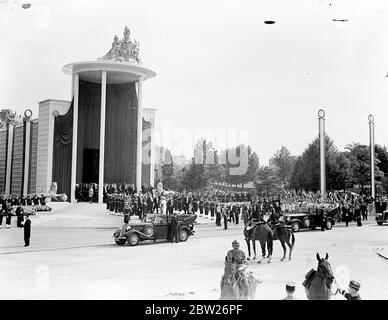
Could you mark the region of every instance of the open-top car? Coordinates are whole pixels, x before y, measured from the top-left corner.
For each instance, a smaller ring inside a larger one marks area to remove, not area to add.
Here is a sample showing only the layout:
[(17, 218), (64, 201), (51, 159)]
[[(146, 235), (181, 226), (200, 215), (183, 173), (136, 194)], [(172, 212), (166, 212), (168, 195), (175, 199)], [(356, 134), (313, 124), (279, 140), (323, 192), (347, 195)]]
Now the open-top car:
[[(319, 214), (313, 213), (301, 212), (303, 213), (284, 214), (282, 218), (285, 223), (286, 227), (291, 228), (293, 232), (297, 232), (301, 229), (309, 229), (313, 230), (317, 228), (317, 227), (321, 227), (321, 218)], [(328, 230), (332, 229), (332, 227), (335, 223), (335, 219), (334, 216), (327, 214), (326, 219), (325, 228)]]
[[(162, 217), (155, 217), (154, 221), (133, 223), (123, 224), (122, 227), (116, 230), (113, 235), (116, 244), (123, 245), (127, 242), (130, 246), (136, 246), (140, 241), (149, 240), (156, 242), (157, 239), (164, 239), (169, 240), (169, 236), (171, 228), (171, 218), (164, 216)], [(183, 216), (178, 216), (178, 226), (177, 224), (179, 241), (183, 242), (187, 240), (189, 236), (194, 235), (194, 223), (197, 217), (196, 215), (187, 215)]]
[(381, 213), (377, 213), (375, 219), (378, 225), (383, 225), (383, 223), (388, 223), (388, 210), (386, 210)]

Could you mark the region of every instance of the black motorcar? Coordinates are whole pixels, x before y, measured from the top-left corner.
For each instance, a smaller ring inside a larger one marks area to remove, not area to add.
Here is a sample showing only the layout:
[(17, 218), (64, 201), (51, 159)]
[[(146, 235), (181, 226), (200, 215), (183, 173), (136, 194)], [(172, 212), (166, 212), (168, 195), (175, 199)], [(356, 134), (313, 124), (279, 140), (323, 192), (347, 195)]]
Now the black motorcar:
[[(127, 224), (123, 224), (122, 227), (116, 230), (113, 235), (116, 244), (123, 245), (127, 242), (132, 246), (136, 246), (140, 241), (149, 240), (156, 242), (157, 239), (164, 239), (169, 240), (169, 236), (171, 225), (171, 220), (167, 217), (164, 216), (149, 222), (142, 222)], [(193, 226), (197, 216), (194, 214), (183, 217), (178, 217), (178, 233), (179, 241), (183, 242), (187, 240), (189, 236), (195, 235), (194, 234)]]
[[(308, 213), (303, 213), (283, 214), (282, 218), (285, 223), (286, 227), (291, 228), (293, 232), (297, 232), (301, 229), (309, 229), (313, 230), (317, 228), (317, 227), (321, 228), (321, 220), (320, 222), (321, 217), (319, 214), (313, 213)], [(330, 215), (326, 215), (326, 222), (325, 229), (330, 230), (335, 223), (335, 218)]]
[(375, 219), (378, 225), (383, 225), (383, 223), (388, 223), (388, 210), (386, 210), (381, 213), (377, 213)]

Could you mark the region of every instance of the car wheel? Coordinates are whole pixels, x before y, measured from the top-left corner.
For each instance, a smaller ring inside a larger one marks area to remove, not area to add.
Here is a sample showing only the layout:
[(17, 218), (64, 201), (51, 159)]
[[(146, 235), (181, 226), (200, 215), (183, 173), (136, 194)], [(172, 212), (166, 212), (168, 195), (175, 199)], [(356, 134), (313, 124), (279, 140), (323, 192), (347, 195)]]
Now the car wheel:
[(188, 231), (184, 229), (181, 229), (179, 232), (179, 240), (182, 242), (187, 241), (187, 240), (189, 236)]
[(306, 228), (309, 228), (311, 223), (310, 224), (310, 219), (309, 218), (305, 218), (304, 221), (303, 221)]
[(327, 220), (326, 224), (326, 228), (327, 230), (331, 230), (332, 228), (332, 222), (329, 220)]
[(127, 239), (127, 241), (131, 246), (135, 246), (139, 243), (140, 239), (138, 235), (139, 234), (133, 233), (132, 234), (131, 233)]
[(292, 223), (291, 227), (292, 231), (296, 233), (297, 232), (299, 231), (300, 227), (298, 222), (293, 222), (295, 223)]
[(381, 226), (382, 224), (383, 226), (383, 222), (379, 221), (381, 222), (377, 222), (377, 224)]
[(149, 237), (152, 237), (154, 234), (154, 228), (151, 226), (146, 226), (144, 229), (144, 234)]
[(119, 240), (115, 240), (116, 244), (119, 245), (124, 245), (126, 241), (125, 239), (117, 239)]

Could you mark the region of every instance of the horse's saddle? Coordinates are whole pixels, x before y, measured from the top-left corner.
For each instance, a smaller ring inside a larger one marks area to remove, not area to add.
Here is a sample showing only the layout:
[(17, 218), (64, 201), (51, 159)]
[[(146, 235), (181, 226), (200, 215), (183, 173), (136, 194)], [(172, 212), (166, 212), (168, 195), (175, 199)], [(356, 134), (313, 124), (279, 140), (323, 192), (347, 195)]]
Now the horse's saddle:
[(307, 290), (310, 286), (312, 281), (313, 280), (316, 273), (316, 270), (315, 269), (312, 269), (305, 275), (305, 279), (302, 284)]
[(251, 225), (246, 227), (247, 232), (248, 231), (259, 225), (267, 224), (267, 222), (265, 221), (258, 221)]

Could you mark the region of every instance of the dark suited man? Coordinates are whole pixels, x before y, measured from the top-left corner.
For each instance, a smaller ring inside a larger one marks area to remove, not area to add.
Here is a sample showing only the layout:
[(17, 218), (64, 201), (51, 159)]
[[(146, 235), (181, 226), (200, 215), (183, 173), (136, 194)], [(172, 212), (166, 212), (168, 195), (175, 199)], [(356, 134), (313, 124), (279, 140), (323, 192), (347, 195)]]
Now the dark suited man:
[(176, 214), (173, 214), (171, 217), (171, 222), (170, 237), (169, 236), (171, 244), (172, 243), (175, 242), (179, 243), (178, 228), (178, 219)]
[(10, 228), (12, 217), (12, 207), (10, 203), (8, 201), (5, 213), (6, 215), (6, 228)]
[(326, 221), (326, 216), (324, 210), (320, 208), (319, 211), (318, 211), (321, 222), (321, 231), (325, 231)]
[(26, 220), (23, 225), (24, 229), (24, 236), (25, 246), (29, 246), (30, 242), (31, 230), (31, 220), (29, 219), (29, 215), (26, 215)]

